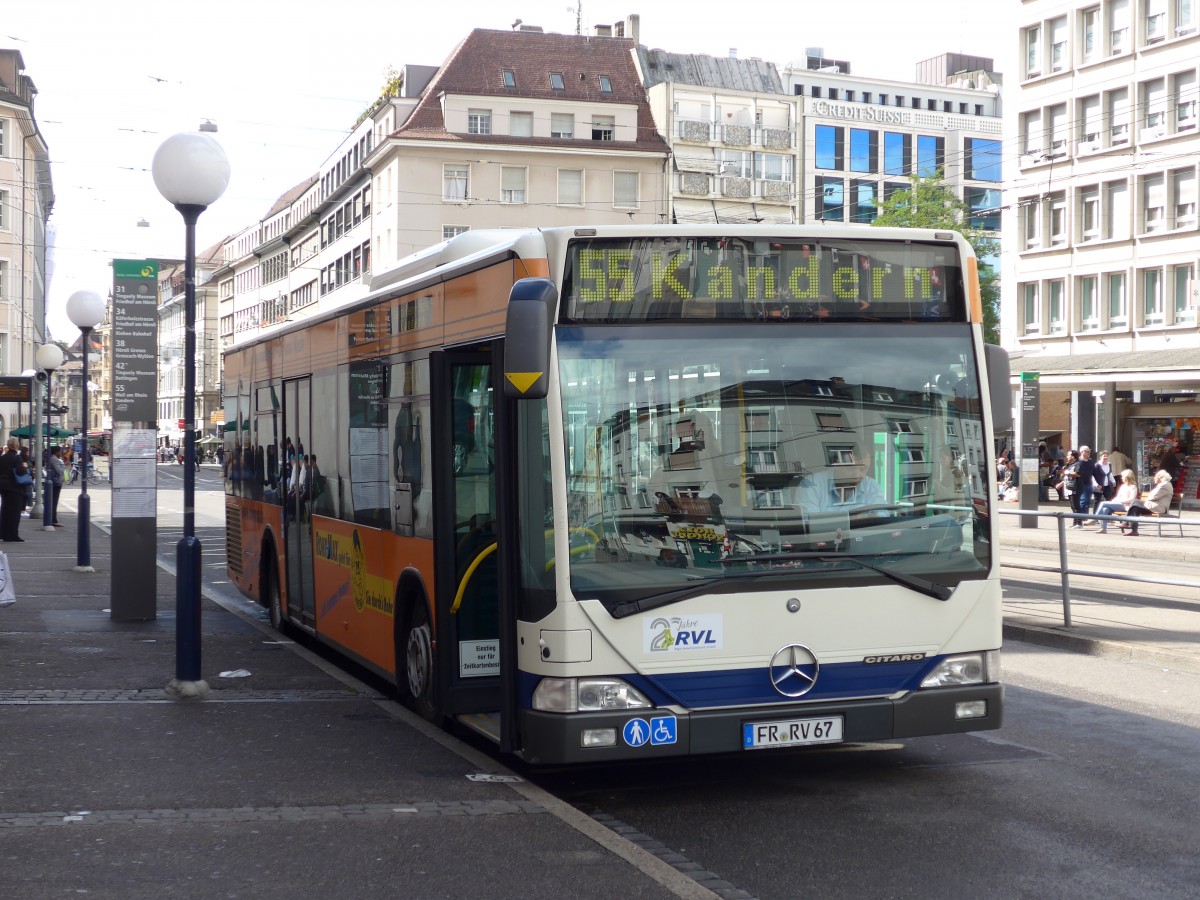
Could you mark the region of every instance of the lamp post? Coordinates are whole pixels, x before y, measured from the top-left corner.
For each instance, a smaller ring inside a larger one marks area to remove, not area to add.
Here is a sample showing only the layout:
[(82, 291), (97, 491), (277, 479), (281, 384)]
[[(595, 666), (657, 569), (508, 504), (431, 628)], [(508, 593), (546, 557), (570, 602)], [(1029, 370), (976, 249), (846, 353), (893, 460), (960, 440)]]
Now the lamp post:
[(177, 546), (176, 634), (176, 675), (167, 687), (168, 693), (181, 698), (204, 698), (209, 688), (201, 678), (200, 603), (201, 575), (201, 545), (194, 533), (195, 455), (195, 255), (195, 228), (199, 215), (222, 195), (228, 184), (230, 173), (229, 161), (219, 143), (207, 133), (177, 133), (164, 141), (155, 153), (152, 164), (153, 179), (161, 195), (179, 211), (185, 223), (185, 282), (184, 513), (184, 532)]
[[(35, 358), (37, 366), (46, 372), (46, 394), (47, 398), (46, 413), (46, 445), (44, 450), (46, 457), (43, 467), (43, 472), (49, 474), (50, 438), (51, 432), (52, 380), (54, 371), (61, 367), (64, 360), (64, 353), (57, 344), (48, 343), (41, 346), (36, 352)], [(49, 477), (43, 477), (42, 491), (43, 507), (43, 531), (54, 531), (53, 516), (53, 488)]]
[(80, 462), (81, 489), (78, 505), (77, 559), (74, 570), (80, 572), (95, 572), (90, 562), (90, 498), (87, 491), (87, 467), (89, 452), (88, 359), (90, 355), (90, 332), (103, 321), (106, 308), (105, 300), (97, 292), (82, 290), (73, 293), (67, 300), (66, 311), (69, 319), (82, 333), (83, 356), (82, 365), (82, 404), (83, 446)]

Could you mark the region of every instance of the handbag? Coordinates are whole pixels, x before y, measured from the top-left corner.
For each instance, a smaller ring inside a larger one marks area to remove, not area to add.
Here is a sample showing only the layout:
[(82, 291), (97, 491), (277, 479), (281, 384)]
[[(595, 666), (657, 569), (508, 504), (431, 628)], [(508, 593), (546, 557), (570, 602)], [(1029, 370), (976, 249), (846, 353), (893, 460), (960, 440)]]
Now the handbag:
[(0, 552), (0, 608), (13, 605), (16, 601), (15, 592), (13, 585), (7, 557), (6, 553)]
[(13, 478), (16, 484), (24, 486), (27, 485), (32, 485), (33, 479), (31, 475), (27, 472), (23, 473), (14, 473)]

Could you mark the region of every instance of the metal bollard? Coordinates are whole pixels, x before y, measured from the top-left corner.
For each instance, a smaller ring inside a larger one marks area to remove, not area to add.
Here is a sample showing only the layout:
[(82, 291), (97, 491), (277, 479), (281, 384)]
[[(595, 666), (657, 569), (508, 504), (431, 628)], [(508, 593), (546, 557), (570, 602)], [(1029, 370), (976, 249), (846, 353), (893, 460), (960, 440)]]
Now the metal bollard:
[(1066, 516), (1060, 513), (1056, 515), (1058, 526), (1058, 537), (1061, 575), (1064, 627), (1071, 627), (1070, 592), (1067, 551)]

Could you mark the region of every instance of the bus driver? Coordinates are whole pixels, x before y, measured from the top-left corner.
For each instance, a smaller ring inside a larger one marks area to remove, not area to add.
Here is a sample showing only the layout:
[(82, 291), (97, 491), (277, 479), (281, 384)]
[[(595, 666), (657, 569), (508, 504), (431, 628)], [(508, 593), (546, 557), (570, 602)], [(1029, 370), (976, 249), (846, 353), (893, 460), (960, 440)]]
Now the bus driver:
[[(870, 474), (872, 463), (872, 454), (855, 448), (850, 462), (843, 463), (809, 475), (798, 486), (798, 501), (804, 511), (810, 514), (849, 512), (871, 507), (884, 507), (889, 505), (880, 484)], [(874, 510), (876, 515), (884, 517), (891, 514), (885, 509)]]

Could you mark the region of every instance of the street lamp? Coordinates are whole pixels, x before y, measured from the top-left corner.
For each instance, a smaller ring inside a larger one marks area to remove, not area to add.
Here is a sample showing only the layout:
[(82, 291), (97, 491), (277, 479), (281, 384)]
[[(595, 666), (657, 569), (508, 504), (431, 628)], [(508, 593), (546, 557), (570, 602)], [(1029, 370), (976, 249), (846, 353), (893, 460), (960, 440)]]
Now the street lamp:
[(77, 557), (75, 571), (82, 572), (95, 572), (90, 562), (90, 498), (87, 491), (87, 468), (89, 453), (88, 361), (90, 353), (90, 332), (103, 321), (107, 305), (101, 295), (93, 291), (81, 290), (73, 293), (67, 300), (66, 311), (69, 319), (82, 333), (83, 358), (82, 367), (82, 403), (83, 447), (80, 461), (81, 489), (78, 505)]
[[(36, 352), (35, 359), (37, 366), (46, 372), (47, 403), (46, 408), (46, 442), (45, 451), (46, 457), (43, 467), (44, 474), (49, 472), (52, 394), (52, 379), (54, 371), (61, 367), (64, 360), (64, 353), (57, 344), (48, 343), (41, 346)], [(49, 478), (44, 476), (42, 485), (43, 499), (43, 531), (54, 531), (53, 516), (53, 488)]]
[(155, 153), (152, 164), (153, 179), (161, 195), (179, 211), (185, 223), (185, 297), (184, 500), (184, 533), (177, 546), (176, 635), (176, 675), (167, 687), (168, 692), (180, 698), (204, 698), (209, 687), (201, 678), (200, 624), (201, 546), (194, 533), (195, 457), (195, 257), (195, 228), (199, 215), (222, 195), (228, 184), (231, 170), (225, 152), (209, 133), (176, 133), (164, 141)]

